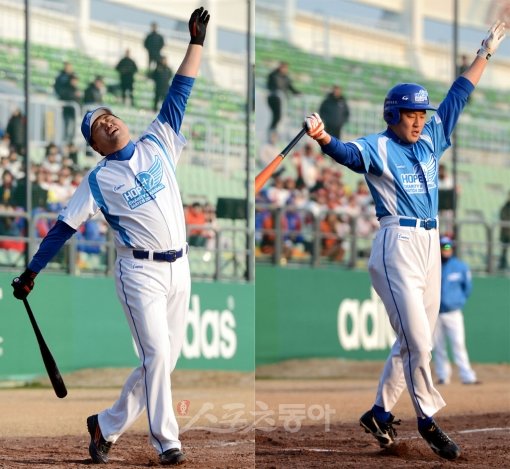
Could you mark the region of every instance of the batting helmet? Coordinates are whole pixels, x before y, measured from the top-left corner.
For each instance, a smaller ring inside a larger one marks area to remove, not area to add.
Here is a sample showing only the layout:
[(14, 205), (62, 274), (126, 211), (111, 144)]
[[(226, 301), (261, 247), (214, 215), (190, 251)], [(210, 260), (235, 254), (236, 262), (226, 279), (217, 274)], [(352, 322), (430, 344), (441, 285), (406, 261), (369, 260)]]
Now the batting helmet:
[(421, 85), (414, 83), (400, 83), (389, 90), (384, 102), (384, 111), (383, 116), (385, 121), (390, 125), (397, 125), (400, 119), (400, 109), (423, 110), (434, 110), (438, 109), (429, 104), (429, 99), (427, 90)]

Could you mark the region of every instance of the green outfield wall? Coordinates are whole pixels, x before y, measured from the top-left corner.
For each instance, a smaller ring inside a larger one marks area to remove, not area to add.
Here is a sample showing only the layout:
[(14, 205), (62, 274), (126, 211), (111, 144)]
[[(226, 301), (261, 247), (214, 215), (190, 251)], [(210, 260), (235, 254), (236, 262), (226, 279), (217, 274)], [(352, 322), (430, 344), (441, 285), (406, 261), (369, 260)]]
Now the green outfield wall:
[[(258, 265), (256, 269), (256, 365), (290, 359), (318, 357), (333, 357), (362, 360), (381, 360), (386, 358), (394, 337), (381, 301), (371, 287), (368, 272), (334, 269), (297, 269)], [(473, 362), (496, 363), (510, 363), (510, 279), (498, 277), (474, 277), (473, 291), (464, 311), (468, 351)]]
[[(134, 367), (139, 363), (124, 314), (116, 296), (114, 282), (112, 278), (89, 278), (45, 273), (36, 279), (36, 287), (29, 297), (30, 304), (49, 347), (62, 373), (85, 368), (108, 367)], [(247, 284), (194, 282), (188, 315), (187, 335), (177, 367), (181, 369), (206, 369), (248, 371), (254, 370), (254, 284)], [(0, 379), (24, 379), (45, 373), (35, 336), (22, 302), (13, 298), (10, 284), (14, 274), (0, 273)]]

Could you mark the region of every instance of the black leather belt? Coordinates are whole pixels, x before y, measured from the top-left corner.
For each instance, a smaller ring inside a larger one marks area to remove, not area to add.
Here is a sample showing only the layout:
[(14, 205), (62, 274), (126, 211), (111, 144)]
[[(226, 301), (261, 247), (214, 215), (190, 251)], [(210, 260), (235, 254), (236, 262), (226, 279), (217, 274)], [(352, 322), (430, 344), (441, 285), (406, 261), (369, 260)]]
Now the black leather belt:
[[(156, 261), (169, 262), (174, 262), (188, 252), (188, 244), (186, 247), (180, 250), (156, 251), (152, 251), (152, 260)], [(150, 259), (151, 251), (147, 250), (132, 250), (133, 257), (137, 259)]]
[[(437, 227), (437, 220), (435, 219), (420, 219), (419, 226), (420, 227), (425, 229), (426, 230), (436, 229)], [(400, 226), (411, 227), (416, 227), (417, 225), (417, 219), (415, 218), (400, 218), (399, 220), (399, 224)]]

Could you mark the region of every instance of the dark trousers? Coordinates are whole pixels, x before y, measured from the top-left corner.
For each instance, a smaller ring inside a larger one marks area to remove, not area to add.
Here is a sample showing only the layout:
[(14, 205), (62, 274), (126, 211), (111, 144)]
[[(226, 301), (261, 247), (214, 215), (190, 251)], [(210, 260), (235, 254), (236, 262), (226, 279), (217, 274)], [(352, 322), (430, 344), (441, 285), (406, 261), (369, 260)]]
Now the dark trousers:
[(339, 139), (341, 139), (341, 132), (342, 126), (338, 124), (326, 124), (325, 122), (325, 129), (327, 133)]
[(270, 130), (275, 130), (281, 118), (281, 97), (274, 95), (268, 95), (268, 104), (271, 110), (272, 114), (272, 118), (270, 126)]
[(127, 85), (121, 84), (121, 90), (122, 102), (125, 103), (127, 98), (129, 99), (132, 106), (136, 105), (135, 104), (134, 102), (133, 91), (133, 87), (131, 83), (131, 85)]

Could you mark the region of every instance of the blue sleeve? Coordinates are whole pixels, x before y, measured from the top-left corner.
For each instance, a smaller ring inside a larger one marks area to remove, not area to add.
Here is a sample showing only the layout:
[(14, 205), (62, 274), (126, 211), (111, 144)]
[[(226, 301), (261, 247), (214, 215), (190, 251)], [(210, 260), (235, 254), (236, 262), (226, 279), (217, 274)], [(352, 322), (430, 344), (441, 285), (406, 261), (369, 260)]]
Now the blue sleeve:
[(367, 169), (360, 150), (354, 143), (344, 143), (332, 135), (331, 140), (327, 145), (321, 146), (323, 152), (329, 155), (337, 162), (358, 173), (366, 173)]
[(467, 265), (465, 263), (464, 266), (465, 269), (464, 274), (464, 291), (466, 299), (470, 296), (472, 289), (472, 278), (471, 273)]
[(44, 269), (48, 263), (57, 253), (65, 243), (76, 231), (64, 222), (59, 220), (50, 230), (43, 240), (38, 250), (27, 267), (38, 274), (43, 269)]
[(175, 75), (171, 85), (158, 115), (158, 119), (163, 123), (167, 122), (175, 132), (178, 135), (180, 130), (188, 98), (190, 94), (195, 80), (194, 78), (181, 75)]
[(438, 107), (437, 114), (441, 120), (446, 138), (449, 139), (458, 120), (460, 115), (467, 103), (469, 96), (474, 89), (474, 85), (469, 80), (462, 76), (459, 76), (453, 83), (447, 95)]

